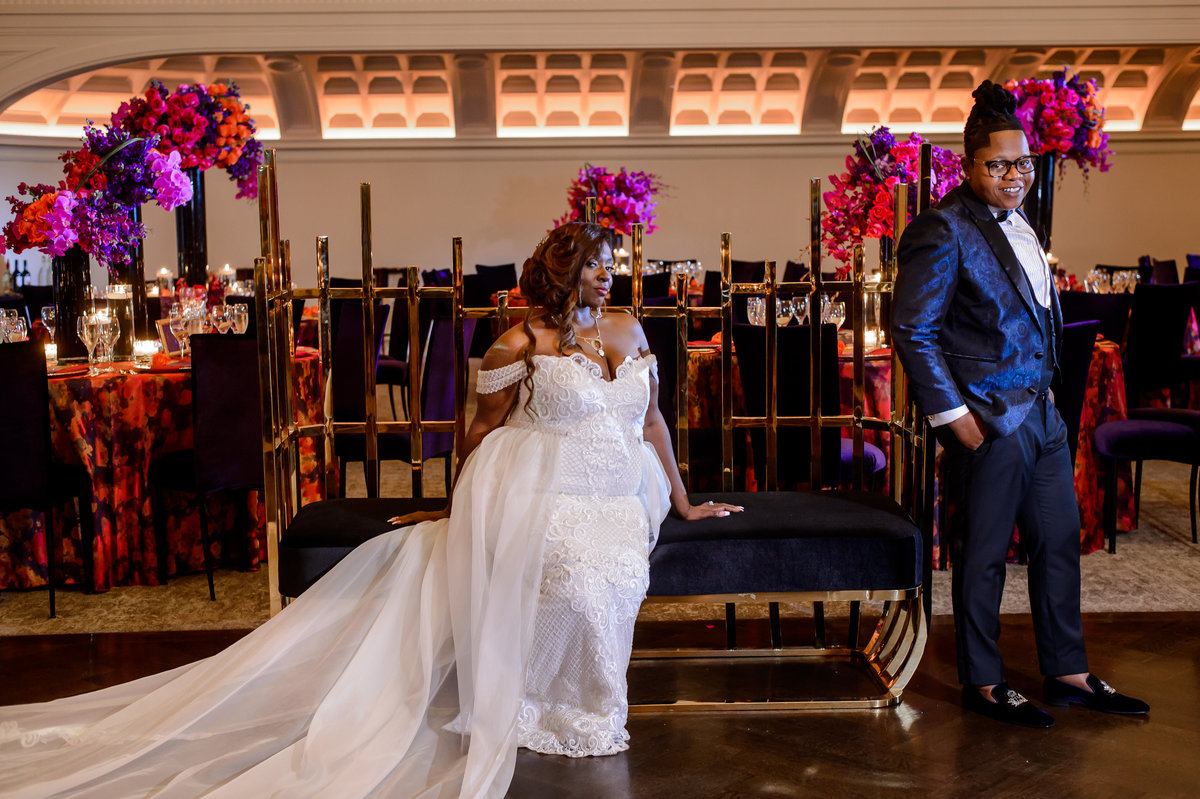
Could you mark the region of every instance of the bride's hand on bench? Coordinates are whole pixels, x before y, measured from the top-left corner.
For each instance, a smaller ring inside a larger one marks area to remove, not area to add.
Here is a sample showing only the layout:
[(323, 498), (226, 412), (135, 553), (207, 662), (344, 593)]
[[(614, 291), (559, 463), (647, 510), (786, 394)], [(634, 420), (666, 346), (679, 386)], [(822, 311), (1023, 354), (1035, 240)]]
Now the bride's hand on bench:
[(427, 521), (432, 521), (442, 519), (449, 518), (450, 514), (448, 509), (437, 511), (418, 511), (388, 518), (388, 522), (400, 526), (405, 526)]
[(694, 520), (712, 517), (723, 517), (733, 513), (742, 512), (745, 508), (737, 505), (710, 501), (697, 505), (690, 505), (682, 511), (675, 509), (679, 516), (686, 520)]

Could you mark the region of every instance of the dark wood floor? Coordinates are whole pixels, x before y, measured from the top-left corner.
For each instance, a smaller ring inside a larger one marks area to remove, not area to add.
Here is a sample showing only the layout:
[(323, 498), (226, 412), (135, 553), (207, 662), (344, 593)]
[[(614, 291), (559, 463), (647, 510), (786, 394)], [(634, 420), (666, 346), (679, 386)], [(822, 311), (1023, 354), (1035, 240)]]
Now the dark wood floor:
[[(574, 760), (520, 752), (510, 797), (652, 798), (822, 796), (879, 797), (930, 795), (938, 797), (1194, 797), (1200, 787), (1200, 613), (1094, 615), (1085, 618), (1092, 669), (1121, 690), (1147, 700), (1153, 708), (1148, 720), (1111, 717), (1076, 708), (1053, 711), (1058, 723), (1052, 730), (1035, 731), (1001, 725), (960, 710), (954, 664), (953, 631), (948, 619), (936, 618), (922, 664), (898, 708), (876, 711), (635, 716), (630, 719), (631, 749), (620, 756)], [(117, 683), (209, 655), (240, 637), (237, 631), (0, 638), (0, 704), (42, 700)], [(1010, 683), (1037, 700), (1040, 686), (1028, 616), (1005, 618), (1002, 641)]]

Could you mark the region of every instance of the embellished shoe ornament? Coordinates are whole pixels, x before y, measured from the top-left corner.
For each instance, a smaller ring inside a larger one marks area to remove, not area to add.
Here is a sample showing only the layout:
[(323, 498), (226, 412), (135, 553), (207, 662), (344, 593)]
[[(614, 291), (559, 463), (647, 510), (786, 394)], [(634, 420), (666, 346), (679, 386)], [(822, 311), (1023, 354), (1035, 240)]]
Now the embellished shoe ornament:
[(1033, 728), (1048, 728), (1054, 726), (1054, 719), (1006, 683), (1002, 682), (991, 689), (995, 702), (990, 702), (983, 697), (975, 686), (964, 686), (962, 690), (963, 708), (1002, 722)]

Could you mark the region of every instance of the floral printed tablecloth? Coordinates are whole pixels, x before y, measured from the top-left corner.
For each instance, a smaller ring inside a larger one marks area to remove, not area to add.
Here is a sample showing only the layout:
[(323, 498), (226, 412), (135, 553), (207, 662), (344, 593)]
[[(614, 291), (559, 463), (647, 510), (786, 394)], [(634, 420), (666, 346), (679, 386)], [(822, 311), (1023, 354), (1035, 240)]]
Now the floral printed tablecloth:
[[(94, 377), (80, 376), (49, 380), (54, 455), (65, 462), (82, 463), (91, 475), (94, 494), (95, 589), (104, 590), (116, 585), (158, 584), (152, 502), (154, 493), (145, 480), (150, 462), (163, 454), (192, 446), (192, 387), (190, 371), (126, 374), (114, 370)], [(0, 589), (44, 587), (47, 573), (46, 541), (43, 514), (25, 509), (0, 516)], [(219, 541), (231, 542), (230, 535), (245, 537), (231, 547), (233, 554), (248, 548), (251, 568), (265, 560), (264, 509), (257, 492), (224, 492), (209, 499), (208, 514)], [(198, 499), (192, 495), (167, 493), (167, 533), (170, 555), (169, 574), (203, 570)], [(295, 360), (295, 404), (300, 424), (320, 422), (320, 361), (315, 351), (299, 348)], [(83, 576), (79, 529), (73, 506), (65, 505), (54, 512), (59, 531), (56, 575), (58, 583), (79, 584)], [(304, 502), (320, 499), (320, 465), (311, 439), (304, 439), (301, 448), (301, 482)], [(252, 530), (236, 530), (239, 502), (248, 503), (246, 517), (254, 522)]]

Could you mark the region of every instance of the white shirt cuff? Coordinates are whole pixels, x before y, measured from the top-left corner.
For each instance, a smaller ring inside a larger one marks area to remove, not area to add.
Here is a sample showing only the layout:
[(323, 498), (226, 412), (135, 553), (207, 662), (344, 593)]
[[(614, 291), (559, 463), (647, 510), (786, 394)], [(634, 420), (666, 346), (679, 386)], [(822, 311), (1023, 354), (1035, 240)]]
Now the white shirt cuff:
[(928, 416), (928, 421), (931, 427), (937, 427), (945, 425), (969, 413), (969, 410), (965, 404), (952, 409)]

